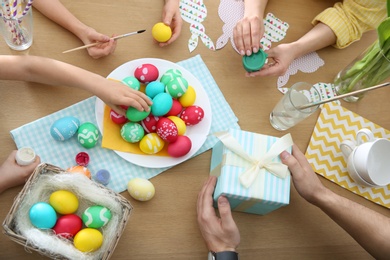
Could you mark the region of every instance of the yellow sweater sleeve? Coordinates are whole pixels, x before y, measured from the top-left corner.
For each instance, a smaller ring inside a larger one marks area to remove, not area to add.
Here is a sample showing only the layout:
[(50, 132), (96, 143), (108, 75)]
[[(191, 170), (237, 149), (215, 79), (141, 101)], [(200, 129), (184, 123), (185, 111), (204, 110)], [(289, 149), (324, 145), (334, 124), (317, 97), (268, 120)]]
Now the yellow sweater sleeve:
[(386, 0), (344, 0), (343, 3), (339, 2), (332, 7), (325, 10), (314, 18), (311, 24), (315, 25), (320, 22), (325, 24), (331, 28), (337, 37), (337, 41), (334, 47), (339, 48), (344, 48), (348, 46), (352, 43), (360, 39), (363, 33), (369, 30), (375, 29), (387, 16), (386, 5)]

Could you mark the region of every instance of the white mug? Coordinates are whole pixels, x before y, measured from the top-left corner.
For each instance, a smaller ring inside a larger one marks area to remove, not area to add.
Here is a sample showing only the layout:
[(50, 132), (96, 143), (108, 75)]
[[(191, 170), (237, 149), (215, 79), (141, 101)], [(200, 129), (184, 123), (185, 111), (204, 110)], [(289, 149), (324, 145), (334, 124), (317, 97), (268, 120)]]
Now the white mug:
[(341, 142), (343, 143), (340, 144), (340, 148), (346, 160), (348, 160), (349, 157), (353, 150), (358, 146), (365, 142), (366, 141), (362, 138), (365, 136), (368, 142), (371, 142), (375, 140), (375, 138), (373, 134), (369, 129), (363, 128), (357, 132), (356, 138), (356, 142), (348, 139)]

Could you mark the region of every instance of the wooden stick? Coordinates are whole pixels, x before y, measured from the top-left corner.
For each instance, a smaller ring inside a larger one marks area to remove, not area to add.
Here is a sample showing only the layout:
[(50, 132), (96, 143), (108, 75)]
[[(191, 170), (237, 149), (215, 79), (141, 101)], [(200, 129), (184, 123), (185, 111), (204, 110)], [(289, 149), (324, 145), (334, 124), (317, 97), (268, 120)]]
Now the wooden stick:
[(313, 103), (306, 104), (301, 106), (298, 106), (297, 109), (300, 110), (316, 106), (333, 101), (358, 94), (362, 93), (376, 89), (388, 86), (390, 85), (390, 82), (388, 82), (381, 84), (377, 85), (367, 88), (362, 89), (352, 92), (336, 96), (332, 98), (317, 102)]
[[(63, 53), (67, 53), (72, 52), (78, 50), (89, 48), (95, 46), (99, 44), (102, 44), (102, 42), (97, 42), (93, 43), (82, 46), (68, 50), (61, 52)], [(111, 38), (112, 39), (116, 40), (119, 39), (133, 35), (138, 34), (145, 32), (145, 30), (138, 30), (140, 31), (132, 32), (116, 36)]]

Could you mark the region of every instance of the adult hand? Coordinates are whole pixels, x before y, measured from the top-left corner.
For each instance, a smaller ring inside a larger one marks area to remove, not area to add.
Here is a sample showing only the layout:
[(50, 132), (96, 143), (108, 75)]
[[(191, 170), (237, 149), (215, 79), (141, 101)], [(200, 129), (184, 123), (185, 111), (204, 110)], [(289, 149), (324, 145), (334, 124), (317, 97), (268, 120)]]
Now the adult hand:
[(180, 35), (183, 21), (181, 17), (179, 6), (179, 1), (175, 0), (166, 0), (163, 9), (162, 16), (162, 20), (164, 24), (170, 26), (172, 31), (172, 35), (170, 39), (166, 42), (162, 43), (159, 43), (160, 48), (170, 44), (176, 40), (179, 36)]
[(229, 251), (235, 251), (240, 242), (240, 236), (239, 231), (232, 217), (230, 205), (226, 197), (221, 196), (218, 200), (218, 208), (220, 217), (217, 216), (214, 208), (213, 207), (213, 200), (212, 196), (216, 183), (216, 176), (210, 176), (203, 186), (198, 196), (197, 207), (197, 218), (199, 227), (206, 244), (209, 250), (214, 252)]

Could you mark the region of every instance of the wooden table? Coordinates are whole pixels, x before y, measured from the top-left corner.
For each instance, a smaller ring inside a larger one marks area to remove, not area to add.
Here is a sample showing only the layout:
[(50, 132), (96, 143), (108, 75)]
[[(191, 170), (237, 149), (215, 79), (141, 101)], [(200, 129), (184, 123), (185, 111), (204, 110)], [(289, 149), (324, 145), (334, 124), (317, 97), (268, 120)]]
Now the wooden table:
[[(62, 0), (63, 4), (81, 20), (105, 34), (120, 34), (147, 28), (145, 34), (120, 40), (115, 53), (107, 58), (94, 60), (84, 51), (62, 54), (63, 50), (79, 46), (81, 42), (73, 35), (49, 20), (34, 9), (34, 42), (31, 48), (24, 52), (16, 52), (9, 49), (4, 41), (0, 41), (0, 53), (5, 54), (45, 56), (73, 64), (105, 76), (121, 64), (133, 59), (152, 57), (177, 62), (200, 54), (236, 115), (243, 130), (277, 136), (285, 134), (272, 128), (269, 122), (269, 113), (281, 96), (276, 87), (277, 78), (245, 78), (240, 58), (229, 43), (221, 50), (214, 52), (207, 49), (201, 42), (191, 54), (186, 46), (190, 35), (188, 23), (184, 23), (181, 37), (169, 47), (161, 48), (152, 42), (151, 27), (161, 19), (163, 1), (123, 0), (112, 1)], [(134, 205), (134, 210), (113, 255), (112, 259), (206, 259), (207, 251), (196, 222), (196, 201), (199, 190), (208, 176), (211, 150), (174, 167), (151, 179), (156, 189), (156, 197), (145, 203), (134, 201), (127, 192), (121, 193)], [(320, 210), (300, 197), (292, 186), (290, 205), (263, 216), (234, 212), (233, 216), (241, 232), (241, 243), (238, 249), (242, 259), (367, 259), (371, 258), (350, 236)], [(0, 162), (4, 161), (15, 145), (8, 132), (13, 129), (90, 97), (90, 93), (62, 86), (48, 86), (22, 82), (0, 81), (1, 100), (0, 105)], [(283, 42), (293, 41), (310, 29), (312, 18), (324, 9), (333, 5), (336, 1), (300, 0), (269, 1), (267, 10), (291, 25)], [(326, 64), (314, 73), (298, 73), (290, 77), (287, 87), (298, 81), (317, 82), (332, 82), (336, 73), (373, 42), (376, 36), (375, 32), (369, 32), (360, 40), (343, 51), (330, 47), (317, 52)], [(368, 94), (363, 100), (353, 104), (342, 102), (343, 106), (390, 130), (390, 117), (388, 113), (389, 89), (381, 89)], [(0, 238), (0, 259), (47, 259), (35, 252), (29, 253), (1, 233)], [(215, 42), (221, 34), (223, 24), (218, 15), (218, 1), (205, 1), (208, 11), (208, 17), (204, 23), (207, 33)], [(294, 140), (301, 149), (305, 152), (319, 112), (290, 130)], [(321, 181), (333, 191), (390, 217), (390, 211), (348, 191), (321, 177)], [(21, 187), (15, 187), (0, 195), (0, 220), (4, 219)]]

